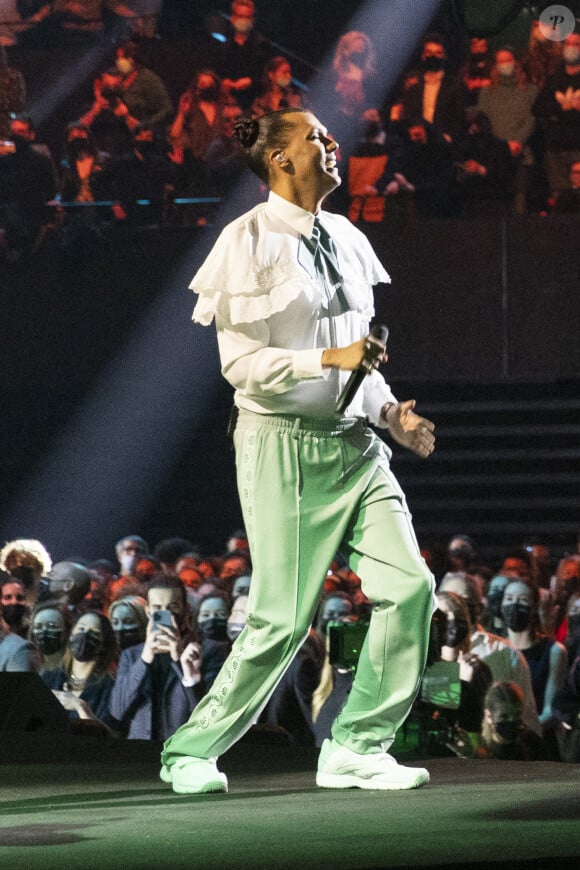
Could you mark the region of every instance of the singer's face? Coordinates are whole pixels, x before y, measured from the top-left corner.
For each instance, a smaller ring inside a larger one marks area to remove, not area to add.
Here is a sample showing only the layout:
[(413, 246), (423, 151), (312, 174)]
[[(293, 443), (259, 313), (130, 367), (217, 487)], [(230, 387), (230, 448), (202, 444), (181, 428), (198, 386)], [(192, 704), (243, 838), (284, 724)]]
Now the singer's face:
[(292, 124), (292, 130), (284, 152), (287, 162), (285, 170), (293, 174), (295, 183), (316, 189), (322, 195), (327, 195), (341, 183), (337, 168), (336, 155), (338, 144), (331, 136), (324, 125), (310, 112), (297, 112), (288, 116)]

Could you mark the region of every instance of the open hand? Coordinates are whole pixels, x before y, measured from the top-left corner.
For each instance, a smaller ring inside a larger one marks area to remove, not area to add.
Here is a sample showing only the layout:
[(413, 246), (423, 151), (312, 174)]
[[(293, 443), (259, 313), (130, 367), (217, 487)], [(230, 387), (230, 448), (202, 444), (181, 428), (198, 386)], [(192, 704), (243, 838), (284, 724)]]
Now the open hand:
[(401, 445), (409, 449), (422, 458), (426, 458), (434, 451), (435, 439), (433, 433), (435, 427), (433, 422), (414, 413), (415, 400), (408, 400), (404, 402), (393, 403), (386, 405), (382, 413), (383, 418), (388, 425), (390, 433), (394, 440)]

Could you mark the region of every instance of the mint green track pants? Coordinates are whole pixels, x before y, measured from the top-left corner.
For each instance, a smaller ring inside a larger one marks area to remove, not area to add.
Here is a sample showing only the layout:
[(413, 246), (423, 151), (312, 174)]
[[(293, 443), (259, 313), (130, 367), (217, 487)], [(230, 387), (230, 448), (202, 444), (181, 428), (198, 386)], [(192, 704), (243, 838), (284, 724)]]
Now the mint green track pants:
[(163, 745), (162, 762), (170, 766), (182, 756), (209, 758), (219, 756), (241, 737), (256, 720), (307, 635), (317, 607), (327, 570), (338, 549), (348, 555), (351, 567), (361, 579), (363, 591), (374, 606), (352, 690), (332, 729), (334, 740), (362, 754), (388, 748), (414, 700), (425, 663), (433, 602), (434, 580), (420, 553), (403, 494), (389, 467), (390, 451), (363, 421), (335, 421), (241, 413), (234, 434), (239, 494), (254, 565), (245, 626), (208, 694), (201, 700), (188, 721)]

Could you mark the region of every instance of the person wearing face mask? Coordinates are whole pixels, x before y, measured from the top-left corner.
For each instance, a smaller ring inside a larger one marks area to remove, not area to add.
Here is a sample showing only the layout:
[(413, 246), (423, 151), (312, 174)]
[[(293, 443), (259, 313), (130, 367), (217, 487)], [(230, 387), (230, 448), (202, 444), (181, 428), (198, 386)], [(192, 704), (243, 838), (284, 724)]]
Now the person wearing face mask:
[(512, 682), (501, 681), (495, 683), (488, 689), (484, 701), (484, 715), (481, 727), (481, 736), (475, 751), (476, 757), (481, 759), (492, 758), (505, 760), (532, 761), (544, 760), (546, 756), (544, 746), (540, 737), (525, 726), (522, 720), (523, 708), (523, 700), (521, 690), (518, 685)]
[[(14, 622), (17, 611), (13, 608), (18, 606), (23, 608), (24, 592), (22, 585), (13, 583), (10, 577), (5, 577), (2, 587), (2, 599), (10, 603), (0, 603), (0, 671), (38, 671), (40, 667), (40, 655), (36, 646), (22, 637), (13, 630), (10, 623)], [(12, 599), (17, 596), (16, 586), (18, 586), (23, 599), (19, 605), (12, 603)]]
[(507, 585), (504, 591), (501, 611), (507, 631), (508, 638), (513, 645), (522, 652), (528, 663), (531, 673), (533, 690), (540, 721), (545, 736), (549, 736), (550, 744), (557, 758), (557, 750), (553, 745), (554, 714), (552, 708), (552, 702), (556, 693), (564, 684), (567, 668), (567, 654), (564, 645), (541, 633), (538, 613), (539, 597), (536, 587), (529, 581), (519, 578), (513, 578)]
[(262, 72), (266, 63), (273, 53), (272, 48), (266, 37), (255, 28), (256, 9), (253, 0), (233, 0), (230, 9), (230, 29), (225, 42), (221, 44), (216, 70), (222, 79), (225, 93), (235, 98), (244, 111), (248, 109), (258, 94)]
[(3, 622), (9, 631), (24, 638), (27, 637), (29, 625), (30, 609), (26, 602), (26, 591), (23, 584), (14, 578), (9, 576), (0, 583), (0, 605)]
[(36, 607), (32, 613), (29, 634), (29, 638), (37, 647), (41, 655), (40, 674), (43, 679), (45, 673), (54, 671), (61, 667), (64, 654), (66, 650), (72, 626), (72, 620), (71, 615), (65, 607), (48, 602), (44, 602)]
[(521, 64), (517, 58), (513, 48), (506, 46), (496, 51), (490, 86), (480, 92), (477, 108), (489, 118), (493, 135), (507, 143), (511, 156), (511, 173), (513, 178), (514, 192), (513, 206), (516, 213), (524, 213), (526, 209), (526, 194), (529, 186), (528, 175), (533, 162), (533, 155), (529, 143), (535, 129), (535, 119), (532, 113), (532, 107), (538, 92), (537, 87), (529, 82)]
[(143, 556), (149, 553), (149, 546), (145, 540), (138, 535), (128, 535), (118, 540), (115, 546), (116, 555), (119, 566), (119, 573), (121, 577), (133, 576), (138, 559)]
[(563, 41), (562, 61), (558, 70), (546, 80), (533, 105), (532, 110), (542, 127), (544, 133), (546, 150), (544, 160), (551, 196), (556, 197), (559, 191), (570, 189), (569, 167), (572, 163), (580, 160), (580, 32), (574, 32)]
[[(157, 576), (149, 585), (145, 610), (147, 621), (144, 641), (128, 645), (122, 650), (110, 701), (110, 709), (113, 716), (121, 721), (129, 739), (159, 740), (164, 739), (187, 720), (205, 689), (201, 667), (201, 649), (188, 607), (184, 586), (177, 578)], [(123, 610), (119, 610), (126, 602), (122, 599), (112, 605), (112, 617), (118, 626), (122, 626)], [(118, 637), (121, 643), (130, 638), (123, 636), (120, 627)]]
[(173, 163), (182, 167), (182, 194), (190, 196), (201, 196), (209, 194), (209, 176), (207, 158), (210, 145), (221, 135), (222, 125), (222, 118), (226, 97), (220, 77), (210, 69), (203, 69), (194, 76), (188, 88), (181, 96), (179, 100), (177, 113), (168, 131), (168, 138), (173, 150), (169, 156)]
[(490, 668), (471, 651), (472, 626), (467, 605), (461, 597), (451, 592), (438, 592), (436, 596), (438, 609), (445, 614), (445, 630), (438, 660), (431, 663), (426, 669), (421, 686), (421, 699), (417, 708), (422, 726), (428, 730), (433, 722), (441, 719), (451, 731), (448, 736), (452, 739), (458, 730), (474, 735), (479, 733), (483, 712), (485, 694), (493, 681)]
[(502, 574), (496, 574), (491, 580), (485, 598), (485, 606), (482, 613), (481, 619), (481, 623), (486, 630), (493, 631), (497, 636), (504, 637), (508, 634), (504, 623), (501, 610), (504, 591), (510, 579)]
[(114, 633), (108, 618), (100, 612), (89, 612), (80, 616), (73, 626), (63, 658), (61, 667), (44, 673), (43, 680), (66, 709), (71, 719), (79, 719), (90, 720), (115, 732), (119, 729), (119, 724), (109, 711), (109, 701), (113, 684), (113, 671), (117, 658), (117, 646)]
[(473, 36), (470, 40), (468, 57), (460, 75), (467, 89), (469, 96), (468, 102), (470, 106), (477, 104), (478, 97), (483, 90), (489, 86), (491, 78), (492, 59), (487, 38)]
[(453, 142), (464, 126), (469, 94), (462, 80), (457, 76), (451, 75), (447, 70), (447, 52), (443, 39), (435, 33), (425, 36), (422, 48), (420, 70), (418, 74), (404, 90), (400, 102), (402, 119), (413, 118), (422, 118), (434, 126), (435, 130), (449, 142)]
[(371, 39), (366, 33), (359, 31), (348, 31), (339, 38), (332, 62), (332, 69), (336, 80), (334, 88), (340, 113), (349, 118), (359, 120), (365, 110), (369, 108), (368, 87), (376, 73), (376, 59), (374, 46)]
[(305, 105), (302, 95), (292, 84), (292, 73), (289, 61), (284, 56), (275, 56), (264, 67), (261, 92), (254, 101), (251, 108), (251, 112), (255, 117), (283, 108), (293, 108)]
[(146, 609), (147, 603), (146, 599), (138, 595), (129, 595), (118, 598), (111, 603), (108, 614), (115, 636), (120, 651), (144, 642), (146, 635), (148, 620)]
[(447, 575), (440, 581), (439, 592), (454, 592), (466, 601), (473, 630), (471, 637), (471, 652), (486, 663), (491, 671), (494, 681), (506, 681), (515, 682), (523, 691), (524, 705), (523, 718), (526, 726), (540, 735), (542, 733), (532, 687), (530, 668), (522, 652), (513, 645), (508, 638), (503, 638), (484, 629), (480, 621), (482, 608), (482, 599), (477, 585), (469, 575), (465, 574)]
[(144, 66), (140, 48), (137, 42), (129, 41), (117, 46), (115, 65), (121, 77), (120, 90), (123, 104), (126, 108), (127, 116), (135, 120), (138, 127), (145, 126), (153, 128), (161, 128), (163, 124), (171, 115), (173, 111), (173, 104), (163, 80), (156, 73)]

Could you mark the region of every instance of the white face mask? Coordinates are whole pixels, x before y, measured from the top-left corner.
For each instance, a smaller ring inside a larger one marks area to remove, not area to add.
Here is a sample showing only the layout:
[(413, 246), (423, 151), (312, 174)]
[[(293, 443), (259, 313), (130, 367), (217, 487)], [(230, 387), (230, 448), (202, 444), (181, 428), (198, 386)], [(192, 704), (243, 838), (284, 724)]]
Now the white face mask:
[(508, 62), (504, 63), (497, 63), (497, 69), (501, 77), (511, 77), (513, 74), (515, 66), (513, 62)]
[(120, 565), (124, 574), (131, 574), (134, 570), (136, 566), (137, 560), (137, 556), (132, 553), (122, 553), (119, 559)]
[(565, 46), (562, 51), (563, 57), (566, 63), (571, 65), (575, 65), (580, 63), (580, 50), (574, 46)]
[(116, 66), (119, 71), (122, 75), (127, 75), (132, 70), (133, 66), (132, 61), (127, 58), (118, 58), (116, 61)]
[(291, 77), (279, 77), (276, 79), (276, 83), (279, 87), (283, 88), (288, 88), (292, 81)]

